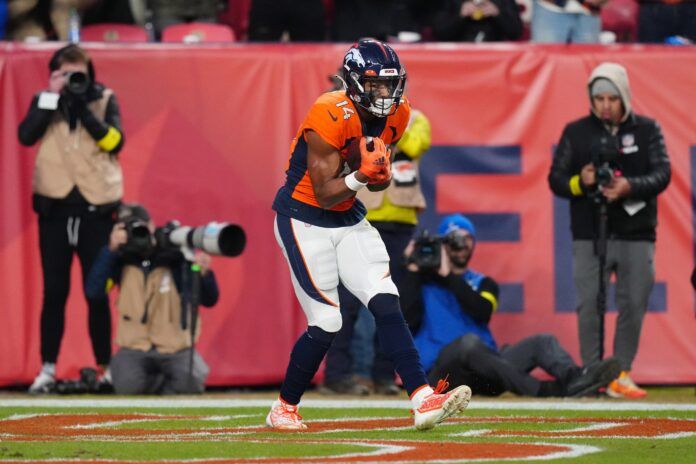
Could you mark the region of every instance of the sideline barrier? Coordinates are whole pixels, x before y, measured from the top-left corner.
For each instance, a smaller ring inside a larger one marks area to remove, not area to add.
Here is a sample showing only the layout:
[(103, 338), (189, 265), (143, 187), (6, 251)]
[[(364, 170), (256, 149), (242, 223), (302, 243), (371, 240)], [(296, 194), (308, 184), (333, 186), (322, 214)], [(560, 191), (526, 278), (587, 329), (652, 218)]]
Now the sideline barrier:
[[(696, 383), (694, 293), (688, 280), (694, 263), (694, 208), (692, 186), (696, 180), (693, 76), (696, 72), (696, 57), (692, 49), (651, 46), (575, 46), (426, 44), (396, 47), (409, 72), (407, 92), (413, 104), (432, 120), (434, 150), (423, 160), (423, 180), (431, 208), (422, 220), (432, 231), (439, 216), (456, 210), (471, 215), (481, 232), (472, 266), (502, 283), (501, 312), (493, 318), (493, 330), (501, 344), (538, 332), (553, 332), (577, 359), (578, 348), (568, 241), (567, 204), (554, 200), (546, 181), (553, 148), (566, 122), (587, 115), (589, 104), (585, 83), (591, 69), (601, 61), (616, 61), (628, 67), (635, 111), (657, 119), (663, 129), (673, 168), (672, 184), (660, 198), (656, 261), (657, 281), (633, 374), (637, 381), (654, 383)], [(203, 334), (198, 345), (211, 368), (210, 385), (270, 384), (282, 380), (290, 349), (306, 323), (293, 294), (286, 264), (273, 238), (271, 202), (282, 181), (291, 138), (315, 97), (329, 87), (327, 76), (335, 71), (348, 45), (246, 45), (212, 46), (87, 44), (96, 64), (97, 78), (115, 90), (121, 106), (126, 144), (121, 156), (126, 182), (126, 200), (147, 204), (158, 224), (175, 217), (186, 224), (201, 224), (213, 219), (237, 222), (247, 230), (248, 247), (240, 258), (213, 261), (222, 291), (219, 305), (203, 314)], [(31, 176), (36, 148), (20, 147), (15, 133), (34, 93), (47, 85), (48, 59), (59, 44), (20, 45), (0, 42), (0, 288), (3, 335), (0, 339), (0, 385), (29, 383), (39, 368), (39, 319), (42, 289), (36, 220), (31, 208)], [(77, 376), (77, 368), (93, 363), (86, 327), (86, 311), (80, 292), (79, 265), (74, 265), (64, 341), (58, 365), (59, 375)], [(616, 312), (607, 317), (606, 353), (611, 353)]]

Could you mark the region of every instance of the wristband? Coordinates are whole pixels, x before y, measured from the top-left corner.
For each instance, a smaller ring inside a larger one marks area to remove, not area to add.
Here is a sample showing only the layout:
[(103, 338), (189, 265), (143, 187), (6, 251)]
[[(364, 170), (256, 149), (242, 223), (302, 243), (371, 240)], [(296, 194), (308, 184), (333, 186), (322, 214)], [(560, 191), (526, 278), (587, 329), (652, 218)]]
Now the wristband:
[(356, 192), (363, 188), (367, 186), (367, 182), (364, 183), (357, 180), (356, 175), (356, 171), (355, 171), (344, 177), (344, 181), (349, 189)]

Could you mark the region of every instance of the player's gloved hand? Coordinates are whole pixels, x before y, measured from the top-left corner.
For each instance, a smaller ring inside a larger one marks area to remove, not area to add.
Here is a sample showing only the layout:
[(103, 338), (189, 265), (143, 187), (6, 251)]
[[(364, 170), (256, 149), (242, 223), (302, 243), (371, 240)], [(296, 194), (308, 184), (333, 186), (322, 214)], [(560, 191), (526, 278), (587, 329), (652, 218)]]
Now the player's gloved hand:
[(369, 178), (368, 185), (381, 184), (387, 184), (391, 181), (392, 177), (391, 164), (391, 149), (388, 147), (386, 157), (386, 163), (382, 169), (374, 176)]
[(387, 148), (383, 141), (377, 137), (372, 138), (370, 144), (373, 147), (368, 147), (368, 137), (363, 137), (360, 141), (361, 164), (359, 170), (363, 174), (371, 180), (378, 178), (385, 168), (389, 169), (390, 174), (390, 163)]

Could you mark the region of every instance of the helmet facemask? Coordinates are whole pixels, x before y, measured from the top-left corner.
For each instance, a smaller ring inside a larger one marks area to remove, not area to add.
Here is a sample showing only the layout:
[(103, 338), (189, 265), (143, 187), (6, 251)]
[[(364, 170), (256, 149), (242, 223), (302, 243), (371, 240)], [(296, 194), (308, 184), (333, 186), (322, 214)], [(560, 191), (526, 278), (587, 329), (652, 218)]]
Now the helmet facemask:
[(405, 74), (392, 76), (361, 76), (355, 72), (350, 72), (348, 76), (353, 85), (355, 92), (350, 94), (351, 98), (360, 106), (371, 114), (378, 117), (386, 117), (395, 113), (401, 101), (404, 91), (406, 78)]

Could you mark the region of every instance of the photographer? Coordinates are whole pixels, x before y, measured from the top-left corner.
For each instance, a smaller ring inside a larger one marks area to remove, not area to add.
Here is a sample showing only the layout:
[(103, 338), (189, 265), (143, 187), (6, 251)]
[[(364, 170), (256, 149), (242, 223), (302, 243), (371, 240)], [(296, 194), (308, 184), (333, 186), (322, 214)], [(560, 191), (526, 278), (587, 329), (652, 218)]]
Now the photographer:
[[(633, 113), (627, 73), (623, 67), (614, 63), (602, 63), (593, 70), (588, 82), (592, 114), (566, 125), (557, 148), (548, 178), (551, 189), (558, 196), (570, 199), (571, 228), (573, 240), (573, 270), (578, 299), (578, 321), (581, 356), (587, 366), (600, 361), (603, 344), (603, 313), (599, 309), (606, 303), (599, 304), (600, 255), (605, 262), (603, 271), (605, 286), (612, 273), (616, 273), (616, 303), (619, 312), (612, 353), (621, 361), (622, 375), (608, 387), (607, 392), (612, 397), (640, 398), (647, 394), (632, 381), (629, 374), (638, 346), (643, 319), (654, 280), (654, 266), (653, 261), (657, 219), (657, 197), (669, 184), (671, 174), (670, 165), (660, 127), (654, 120)], [(606, 240), (600, 240), (600, 224), (606, 232)]]
[[(95, 69), (88, 54), (76, 45), (69, 45), (56, 51), (49, 63), (50, 75), (48, 88), (34, 96), (27, 114), (18, 129), (19, 142), (28, 147), (40, 142), (33, 177), (33, 207), (38, 215), (40, 248), (44, 290), (41, 318), (41, 353), (43, 368), (29, 389), (33, 393), (49, 392), (55, 382), (55, 366), (64, 329), (65, 306), (70, 286), (70, 272), (73, 255), (77, 253), (82, 269), (84, 281), (100, 248), (106, 244), (113, 224), (112, 216), (122, 197), (123, 183), (121, 170), (117, 156), (124, 143), (118, 105), (112, 90), (95, 81)], [(108, 300), (103, 294), (88, 300), (89, 314), (89, 332), (96, 361), (102, 376), (109, 363), (111, 354), (111, 332)]]
[[(488, 325), (498, 303), (498, 285), (493, 279), (468, 267), (475, 245), (475, 230), (473, 224), (461, 214), (452, 214), (444, 218), (438, 229), (439, 238), (419, 239), (407, 248), (408, 265), (401, 296), (405, 317), (414, 335), (414, 340), (430, 380), (448, 376), (452, 383), (466, 382), (475, 394), (498, 395), (506, 391), (529, 396), (576, 396), (592, 393), (612, 380), (620, 372), (616, 359), (609, 359), (589, 369), (579, 368), (553, 335), (543, 334), (528, 337), (515, 344), (499, 349)], [(554, 377), (554, 381), (541, 382), (528, 373), (538, 366)]]
[[(197, 327), (195, 337), (200, 335), (200, 321), (191, 317), (189, 307), (192, 298), (193, 274), (190, 261), (186, 260), (180, 249), (162, 244), (160, 232), (156, 230), (148, 213), (141, 205), (123, 205), (119, 211), (119, 222), (114, 226), (108, 245), (100, 252), (87, 281), (87, 293), (92, 296), (102, 295), (115, 283), (121, 287), (117, 303), (119, 317), (116, 343), (121, 347), (111, 362), (111, 371), (115, 392), (119, 394), (163, 394), (200, 393), (204, 391), (204, 385), (209, 369), (199, 354), (194, 351), (192, 371), (190, 367), (192, 345), (191, 324)], [(200, 303), (208, 308), (218, 301), (218, 289), (215, 277), (210, 269), (210, 256), (201, 252), (196, 254), (193, 264), (200, 266)]]

